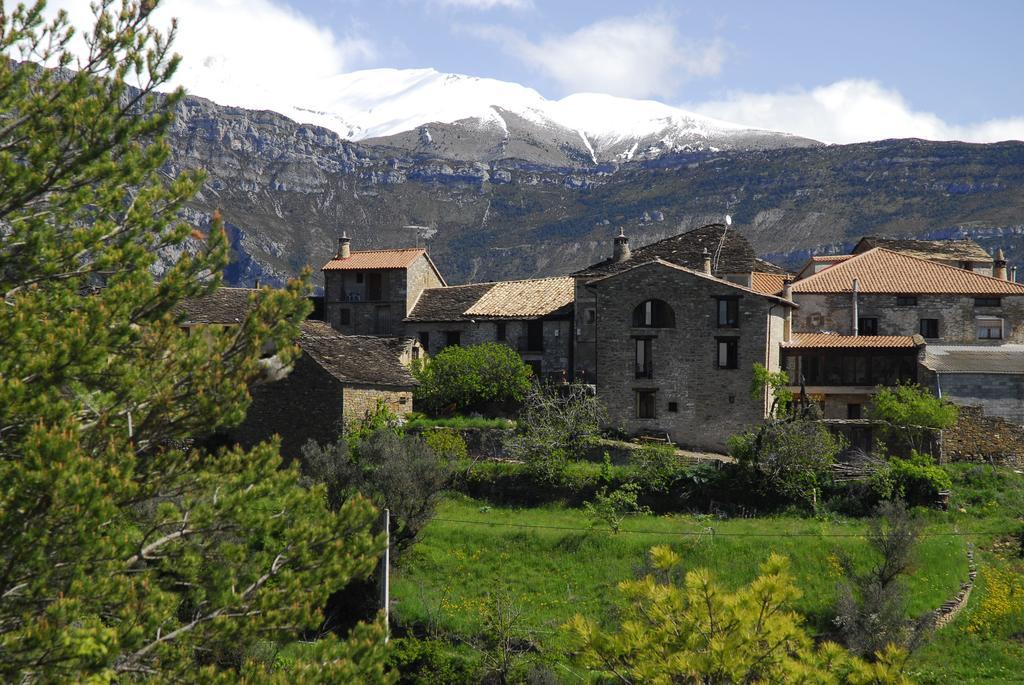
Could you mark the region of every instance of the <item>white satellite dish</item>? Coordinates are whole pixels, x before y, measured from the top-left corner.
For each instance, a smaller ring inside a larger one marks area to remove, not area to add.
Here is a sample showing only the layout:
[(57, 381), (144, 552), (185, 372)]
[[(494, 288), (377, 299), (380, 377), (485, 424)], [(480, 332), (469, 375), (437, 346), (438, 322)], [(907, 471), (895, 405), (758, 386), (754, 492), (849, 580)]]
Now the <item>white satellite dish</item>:
[(727, 214), (725, 217), (725, 223), (727, 226), (731, 226), (732, 222), (732, 220), (731, 216)]

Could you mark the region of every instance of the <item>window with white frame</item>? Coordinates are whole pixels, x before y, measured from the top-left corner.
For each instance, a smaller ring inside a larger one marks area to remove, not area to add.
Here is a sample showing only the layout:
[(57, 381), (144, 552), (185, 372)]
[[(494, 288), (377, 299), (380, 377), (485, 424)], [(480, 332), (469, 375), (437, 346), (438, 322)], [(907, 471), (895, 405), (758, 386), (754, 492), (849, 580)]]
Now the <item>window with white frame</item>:
[(1001, 340), (1003, 337), (1003, 323), (1002, 319), (994, 318), (982, 318), (977, 320), (977, 340)]

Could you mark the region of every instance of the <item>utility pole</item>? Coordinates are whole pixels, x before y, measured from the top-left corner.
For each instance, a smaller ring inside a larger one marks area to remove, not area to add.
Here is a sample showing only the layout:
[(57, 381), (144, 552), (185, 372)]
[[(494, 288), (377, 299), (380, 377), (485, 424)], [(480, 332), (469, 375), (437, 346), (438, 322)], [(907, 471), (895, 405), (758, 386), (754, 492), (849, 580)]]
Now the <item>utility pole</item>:
[(380, 591), (380, 601), (384, 619), (385, 627), (385, 643), (389, 640), (390, 634), (390, 625), (389, 608), (390, 600), (389, 596), (390, 592), (390, 582), (389, 578), (390, 566), (390, 520), (389, 509), (385, 508), (382, 512), (383, 520), (383, 530), (386, 544), (380, 564), (380, 579), (379, 583)]

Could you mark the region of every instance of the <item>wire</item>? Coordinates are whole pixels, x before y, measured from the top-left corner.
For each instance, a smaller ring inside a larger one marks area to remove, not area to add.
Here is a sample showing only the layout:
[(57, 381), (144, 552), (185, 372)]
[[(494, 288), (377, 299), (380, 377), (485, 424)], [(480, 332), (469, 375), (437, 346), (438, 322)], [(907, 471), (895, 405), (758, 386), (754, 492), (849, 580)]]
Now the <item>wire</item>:
[[(864, 538), (866, 533), (827, 533), (805, 532), (779, 533), (735, 532), (719, 531), (710, 526), (704, 529), (693, 531), (666, 531), (621, 528), (618, 533), (645, 534), (667, 536), (755, 537), (760, 538), (790, 538), (805, 537), (828, 538)], [(494, 526), (579, 532), (593, 532), (594, 528), (583, 528), (575, 527), (476, 520), (454, 519), (435, 517), (433, 521), (448, 523)], [(959, 537), (979, 535), (1009, 535), (1017, 531), (925, 531), (920, 533), (918, 537)]]

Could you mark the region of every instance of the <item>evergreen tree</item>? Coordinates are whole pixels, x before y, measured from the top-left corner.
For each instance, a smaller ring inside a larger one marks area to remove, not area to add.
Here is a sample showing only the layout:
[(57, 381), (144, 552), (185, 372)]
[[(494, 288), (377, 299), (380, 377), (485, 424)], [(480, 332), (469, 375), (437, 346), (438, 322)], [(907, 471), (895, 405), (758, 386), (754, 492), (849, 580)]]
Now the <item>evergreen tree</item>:
[[(188, 172), (168, 180), (164, 167), (169, 151), (163, 137), (182, 92), (158, 95), (179, 62), (170, 50), (175, 28), (163, 35), (147, 23), (155, 0), (100, 1), (84, 55), (74, 58), (68, 49), (72, 33), (65, 16), (44, 22), (41, 4), (9, 8), (0, 3), (0, 357), (0, 682), (217, 681), (384, 682), (381, 626), (361, 626), (345, 642), (331, 637), (315, 643), (286, 673), (245, 659), (257, 642), (294, 640), (301, 630), (315, 629), (327, 594), (372, 571), (382, 541), (370, 533), (373, 508), (357, 497), (331, 512), (322, 487), (302, 489), (296, 468), (282, 469), (275, 445), (210, 453), (185, 448), (190, 437), (241, 421), (249, 400), (248, 385), (260, 375), (260, 351), (271, 345), (285, 364), (297, 353), (292, 343), (306, 310), (303, 281), (255, 296), (252, 311), (238, 327), (188, 337), (175, 320), (175, 305), (184, 298), (212, 292), (227, 261), (228, 247), (217, 216), (205, 236), (175, 218), (202, 183), (201, 173)], [(150, 273), (162, 249), (184, 254), (156, 281)]]

